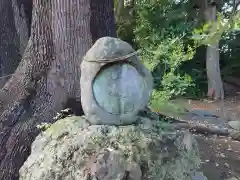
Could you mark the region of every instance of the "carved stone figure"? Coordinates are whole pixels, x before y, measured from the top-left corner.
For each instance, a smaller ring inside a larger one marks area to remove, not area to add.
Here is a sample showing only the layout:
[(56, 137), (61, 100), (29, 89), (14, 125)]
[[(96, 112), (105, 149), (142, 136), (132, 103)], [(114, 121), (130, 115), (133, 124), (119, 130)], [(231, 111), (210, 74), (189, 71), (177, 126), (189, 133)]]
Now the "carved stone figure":
[(151, 96), (153, 85), (153, 79), (151, 74), (145, 66), (140, 61), (135, 50), (128, 43), (116, 38), (108, 37), (104, 37), (97, 40), (95, 43), (86, 54), (81, 65), (81, 77), (80, 81), (81, 85), (81, 101), (85, 115), (91, 124), (122, 125), (132, 124), (136, 121), (138, 112), (146, 106)]

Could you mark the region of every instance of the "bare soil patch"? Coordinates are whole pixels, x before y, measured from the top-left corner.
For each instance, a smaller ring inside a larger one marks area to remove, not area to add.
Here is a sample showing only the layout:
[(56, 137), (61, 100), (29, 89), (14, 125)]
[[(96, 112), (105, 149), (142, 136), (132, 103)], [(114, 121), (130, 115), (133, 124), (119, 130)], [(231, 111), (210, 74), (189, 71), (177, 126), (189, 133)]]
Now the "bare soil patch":
[(236, 178), (233, 180), (240, 180), (240, 142), (238, 141), (234, 141), (230, 139), (226, 138), (214, 137), (206, 137), (199, 135), (195, 135), (199, 145), (200, 154), (202, 162), (201, 170), (208, 179), (209, 180), (226, 180), (232, 178)]

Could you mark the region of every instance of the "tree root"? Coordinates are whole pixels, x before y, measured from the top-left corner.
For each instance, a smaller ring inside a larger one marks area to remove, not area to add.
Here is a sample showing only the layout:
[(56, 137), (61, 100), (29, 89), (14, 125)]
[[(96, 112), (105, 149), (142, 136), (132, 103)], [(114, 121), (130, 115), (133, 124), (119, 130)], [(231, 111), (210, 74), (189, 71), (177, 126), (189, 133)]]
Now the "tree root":
[(148, 106), (145, 111), (142, 113), (144, 113), (149, 117), (156, 120), (156, 118), (161, 121), (166, 121), (170, 123), (171, 123), (172, 127), (177, 130), (187, 129), (191, 132), (195, 134), (211, 135), (215, 135), (220, 136), (229, 137), (234, 140), (239, 141), (240, 141), (240, 131), (238, 131), (231, 129), (226, 128), (222, 128), (215, 126), (214, 127), (212, 126), (207, 125), (198, 123), (199, 124), (190, 123), (187, 121), (180, 119), (182, 120), (175, 119), (177, 118), (167, 116), (163, 114), (153, 112)]
[(177, 123), (172, 123), (173, 127), (178, 130), (183, 129), (187, 129), (191, 132), (195, 134), (213, 135), (223, 136), (225, 137), (229, 137), (234, 140), (240, 141), (240, 132), (233, 130), (228, 129), (226, 128), (212, 127), (208, 127), (205, 125), (201, 124), (195, 125), (197, 124), (191, 124), (184, 121), (181, 121)]

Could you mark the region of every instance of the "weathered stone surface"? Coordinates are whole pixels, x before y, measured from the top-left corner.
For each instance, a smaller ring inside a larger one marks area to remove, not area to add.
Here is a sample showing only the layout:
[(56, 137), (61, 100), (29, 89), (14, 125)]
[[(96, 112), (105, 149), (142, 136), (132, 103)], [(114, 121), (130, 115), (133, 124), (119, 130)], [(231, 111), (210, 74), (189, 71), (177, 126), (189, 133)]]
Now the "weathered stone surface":
[[(102, 108), (109, 113), (116, 115), (126, 114), (131, 113), (135, 110), (140, 108), (143, 92), (144, 94), (145, 83), (134, 67), (128, 64), (116, 64), (109, 67), (103, 71), (101, 71), (94, 81), (93, 86), (93, 93), (97, 103)], [(134, 81), (129, 80), (130, 76)]]
[(155, 121), (141, 117), (138, 121), (138, 125), (119, 126), (105, 125), (91, 125), (82, 117), (78, 117), (72, 116), (58, 121), (45, 131), (38, 136), (32, 145), (31, 154), (20, 170), (20, 180), (88, 180), (92, 179), (109, 180), (191, 180), (191, 171), (197, 169), (200, 163), (196, 141), (189, 133), (181, 132), (176, 133), (165, 126), (165, 128)]
[(81, 65), (81, 77), (80, 81), (81, 85), (81, 93), (82, 95), (81, 100), (84, 113), (91, 124), (100, 125), (100, 124), (111, 125), (124, 125), (131, 124), (136, 121), (136, 114), (147, 105), (151, 95), (153, 84), (152, 76), (146, 67), (142, 64), (137, 56), (133, 55), (124, 59), (115, 59), (135, 52), (135, 50), (127, 43), (117, 38), (107, 37), (103, 37), (98, 40), (86, 54)]
[(208, 177), (204, 176), (203, 172), (195, 171), (196, 172), (192, 172), (192, 180), (207, 180), (207, 178)]

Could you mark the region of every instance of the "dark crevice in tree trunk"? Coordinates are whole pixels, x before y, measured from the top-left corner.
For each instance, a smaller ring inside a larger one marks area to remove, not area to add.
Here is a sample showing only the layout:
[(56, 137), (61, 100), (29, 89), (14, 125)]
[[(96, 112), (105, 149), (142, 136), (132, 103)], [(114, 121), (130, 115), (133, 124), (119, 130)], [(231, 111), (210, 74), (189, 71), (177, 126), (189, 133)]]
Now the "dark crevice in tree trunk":
[(116, 25), (114, 15), (114, 0), (100, 0), (102, 1), (96, 0), (90, 0), (91, 14), (90, 28), (92, 36), (92, 39), (93, 43), (98, 39), (105, 36), (116, 37)]
[(21, 58), (20, 47), (20, 41), (19, 36), (17, 30), (15, 26), (14, 17), (14, 12), (12, 6), (12, 4), (10, 0), (0, 0), (0, 52), (0, 78), (1, 76), (0, 83), (0, 88), (2, 88), (5, 83), (8, 79), (9, 78), (4, 76), (7, 76), (13, 73), (17, 66)]
[(0, 78), (1, 76), (0, 83), (0, 88), (2, 88), (7, 81), (11, 77), (10, 75), (14, 73), (21, 59), (27, 44), (30, 34), (32, 13), (32, 0), (0, 0), (0, 39)]
[(19, 9), (23, 11), (19, 11), (19, 16), (23, 18), (27, 18), (26, 19), (28, 30), (28, 35), (30, 38), (31, 30), (32, 15), (33, 1), (34, 0), (17, 0), (17, 4), (18, 8)]
[[(89, 0), (71, 0), (67, 1), (63, 0), (34, 0), (32, 17), (31, 34), (30, 38), (22, 59), (13, 75), (0, 91), (0, 148), (0, 180), (17, 180), (19, 175), (18, 173), (20, 168), (30, 153), (30, 148), (31, 144), (39, 132), (36, 126), (43, 122), (54, 122), (53, 118), (66, 104), (69, 98), (80, 98), (80, 64), (83, 56), (92, 44), (92, 41), (104, 36), (115, 36), (116, 34), (113, 12), (113, 2), (109, 1), (95, 1), (95, 9), (92, 15), (90, 13), (90, 4)], [(95, 19), (98, 24), (93, 24), (97, 30), (92, 38), (90, 27), (90, 14), (91, 16), (91, 23)], [(104, 21), (104, 26), (100, 23)]]
[(64, 107), (64, 109), (70, 108), (73, 115), (80, 116), (84, 115), (83, 109), (82, 108), (81, 99), (75, 98), (68, 98), (68, 99)]

